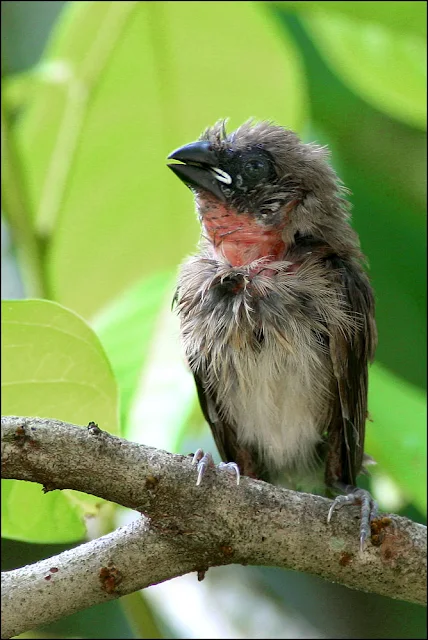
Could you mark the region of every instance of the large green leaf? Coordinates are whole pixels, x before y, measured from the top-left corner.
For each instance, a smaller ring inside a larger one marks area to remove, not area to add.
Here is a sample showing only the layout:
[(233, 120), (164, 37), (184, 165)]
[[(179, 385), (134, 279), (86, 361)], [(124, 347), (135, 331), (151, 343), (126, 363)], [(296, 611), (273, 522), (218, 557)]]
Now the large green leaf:
[(94, 419), (102, 429), (114, 433), (118, 431), (117, 412), (117, 393), (115, 380), (109, 362), (95, 333), (78, 315), (56, 303), (44, 300), (2, 301), (2, 414), (48, 417), (72, 422), (78, 424), (85, 424)]
[(373, 419), (373, 424), (368, 423), (367, 434), (367, 450), (379, 464), (395, 481), (407, 498), (417, 506), (422, 512), (426, 512), (426, 396), (422, 391), (396, 376), (379, 364), (375, 364), (372, 369), (370, 379), (369, 409)]
[[(361, 24), (346, 16), (332, 15), (321, 11), (304, 18), (303, 23), (322, 54), (335, 73), (357, 93), (378, 109), (395, 118), (422, 129), (426, 129), (426, 39), (406, 32), (399, 33), (376, 23)], [(391, 3), (383, 3), (387, 6)]]
[(294, 11), (303, 15), (321, 11), (327, 13), (331, 16), (335, 14), (343, 15), (352, 19), (353, 23), (361, 26), (365, 23), (378, 24), (400, 33), (413, 34), (424, 38), (426, 34), (426, 6), (424, 2), (407, 0), (397, 0), (390, 2), (371, 0), (372, 1), (348, 0), (343, 1), (329, 0), (320, 1), (316, 0), (291, 0), (287, 1), (271, 2), (270, 4), (277, 5), (283, 9)]
[(40, 485), (27, 482), (1, 479), (1, 501), (2, 537), (28, 542), (45, 543), (75, 542), (84, 538), (86, 531), (81, 509), (71, 504), (66, 493), (56, 491), (43, 495)]
[[(101, 428), (114, 433), (118, 431), (117, 410), (117, 389), (112, 371), (98, 338), (80, 317), (56, 303), (43, 300), (2, 301), (2, 414), (7, 415), (35, 416), (59, 419), (86, 426), (93, 419)], [(36, 542), (67, 542), (81, 539), (86, 531), (80, 515), (85, 511), (85, 494), (79, 494), (79, 504), (65, 492), (52, 492), (44, 496), (39, 486), (7, 480), (2, 508), (2, 534), (7, 537)], [(88, 497), (88, 510), (92, 509), (93, 500)]]
[(305, 119), (304, 83), (298, 55), (287, 38), (277, 33), (277, 25), (261, 4), (246, 2), (152, 2), (74, 2), (65, 11), (40, 67), (44, 80), (34, 89), (34, 98), (18, 124), (16, 131), (25, 163), (31, 200), (39, 230), (51, 238), (47, 269), (52, 297), (88, 317), (143, 274), (175, 265), (198, 237), (190, 196), (165, 168), (166, 155), (174, 148), (197, 137), (205, 127), (223, 117), (230, 117), (232, 127), (252, 116), (274, 120), (299, 130)]
[(273, 2), (268, 4), (279, 6), (282, 10), (300, 15), (301, 20), (322, 55), (338, 77), (369, 103), (389, 115), (413, 126), (426, 129), (426, 3), (418, 2)]

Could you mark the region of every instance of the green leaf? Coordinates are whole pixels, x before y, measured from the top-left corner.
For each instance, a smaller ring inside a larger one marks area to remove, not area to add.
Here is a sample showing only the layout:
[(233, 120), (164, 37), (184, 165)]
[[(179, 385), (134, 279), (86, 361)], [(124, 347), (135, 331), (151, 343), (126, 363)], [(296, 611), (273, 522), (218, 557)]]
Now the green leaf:
[[(334, 72), (355, 92), (376, 108), (395, 118), (415, 127), (426, 129), (426, 39), (404, 32), (399, 33), (378, 23), (357, 23), (351, 18), (337, 14), (330, 14), (322, 10), (304, 18), (302, 22), (321, 53)], [(384, 3), (387, 7), (392, 3)]]
[(317, 0), (270, 2), (270, 4), (276, 5), (285, 10), (291, 10), (303, 15), (312, 14), (320, 10), (324, 13), (332, 16), (336, 13), (351, 18), (354, 24), (363, 23), (379, 24), (401, 33), (413, 34), (425, 38), (426, 34), (426, 3), (407, 0), (402, 1), (396, 0), (394, 2), (376, 1), (361, 2), (360, 0), (352, 1), (331, 1), (325, 0), (321, 3)]
[(84, 538), (86, 531), (81, 509), (72, 505), (64, 493), (57, 491), (43, 495), (40, 485), (28, 482), (12, 480), (1, 480), (1, 494), (2, 536), (26, 542), (41, 543), (61, 543), (74, 542)]
[(170, 273), (160, 273), (144, 279), (121, 296), (95, 318), (93, 323), (112, 364), (120, 390), (123, 432), (128, 439), (165, 449), (177, 451), (182, 433), (187, 429), (189, 417), (196, 400), (196, 394), (193, 379), (185, 362), (180, 343), (178, 317), (170, 308), (176, 284), (174, 275)]
[[(176, 147), (196, 138), (204, 128), (223, 117), (229, 117), (232, 128), (251, 116), (274, 120), (299, 130), (305, 121), (305, 84), (298, 55), (289, 39), (278, 32), (278, 26), (261, 3), (241, 2), (216, 3), (172, 2), (74, 2), (66, 8), (41, 64), (46, 81), (35, 88), (33, 101), (16, 127), (39, 231), (51, 238), (48, 256), (48, 273), (52, 297), (88, 317), (143, 275), (174, 266), (197, 240), (197, 226), (192, 214), (191, 196), (165, 167), (167, 155)], [(239, 56), (235, 44), (239, 33)]]
[(151, 348), (151, 343), (159, 317), (162, 305), (168, 300), (170, 308), (173, 294), (173, 282), (171, 273), (158, 273), (143, 279), (129, 289), (101, 311), (93, 320), (92, 324), (108, 356), (116, 378), (120, 394), (121, 424), (125, 428), (131, 406)]
[(116, 384), (109, 362), (95, 333), (78, 315), (56, 303), (44, 300), (2, 301), (2, 412), (7, 415), (15, 415), (48, 417), (85, 425), (92, 419), (104, 430), (114, 433), (118, 433)]
[(189, 420), (197, 398), (194, 380), (189, 368), (186, 364), (179, 337), (179, 321), (177, 316), (170, 311), (170, 299), (166, 299), (158, 319), (156, 330), (152, 338), (150, 353), (136, 393), (126, 429), (126, 434), (128, 438), (159, 448), (179, 452), (182, 438), (189, 428)]
[(426, 395), (420, 390), (394, 375), (378, 363), (371, 368), (369, 394), (369, 409), (374, 424), (367, 423), (367, 431), (366, 448), (383, 469), (395, 480), (405, 496), (426, 514)]
[[(76, 424), (86, 425), (93, 419), (103, 429), (113, 433), (118, 432), (117, 409), (117, 389), (110, 365), (96, 335), (79, 316), (55, 303), (43, 300), (2, 301), (2, 411), (4, 415), (34, 416), (59, 419)], [(9, 480), (7, 491), (7, 500), (2, 501), (2, 516), (3, 534), (16, 539), (40, 542), (67, 542), (81, 539), (85, 529), (80, 517), (84, 510), (84, 494), (79, 493), (80, 507), (64, 493), (51, 492), (44, 496), (39, 486)], [(93, 509), (92, 502), (88, 497), (88, 510)]]

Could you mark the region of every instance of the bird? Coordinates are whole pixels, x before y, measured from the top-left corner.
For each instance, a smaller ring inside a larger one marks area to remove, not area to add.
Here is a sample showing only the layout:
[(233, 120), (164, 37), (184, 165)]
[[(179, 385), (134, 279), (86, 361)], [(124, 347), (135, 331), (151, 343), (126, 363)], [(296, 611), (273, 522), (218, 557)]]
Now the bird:
[[(377, 514), (377, 505), (368, 491), (358, 488), (357, 477), (371, 460), (364, 452), (365, 426), (367, 417), (368, 365), (373, 361), (377, 344), (374, 295), (358, 235), (351, 225), (349, 192), (332, 167), (328, 147), (302, 141), (296, 133), (274, 122), (251, 119), (229, 134), (223, 119), (206, 129), (197, 140), (178, 148), (168, 156), (168, 167), (193, 193), (201, 234), (197, 252), (185, 260), (180, 268), (174, 302), (180, 321), (180, 335), (185, 357), (193, 375), (202, 412), (209, 426), (222, 461), (220, 466), (235, 474), (238, 484), (241, 475), (273, 483), (284, 480), (297, 489), (309, 482), (320, 484), (334, 500), (328, 514), (329, 522), (335, 509), (351, 503), (361, 507), (360, 547), (363, 551), (370, 533), (370, 525)], [(194, 457), (200, 483), (214, 458), (199, 448)]]

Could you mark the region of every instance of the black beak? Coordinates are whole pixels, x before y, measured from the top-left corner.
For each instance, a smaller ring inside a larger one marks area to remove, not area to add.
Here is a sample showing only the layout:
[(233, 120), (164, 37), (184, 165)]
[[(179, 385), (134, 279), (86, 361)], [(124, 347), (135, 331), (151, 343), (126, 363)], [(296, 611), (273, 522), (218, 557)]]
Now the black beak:
[(184, 146), (172, 152), (168, 157), (168, 159), (178, 160), (184, 164), (170, 164), (166, 165), (190, 188), (202, 189), (208, 191), (220, 200), (225, 201), (225, 197), (215, 173), (212, 169), (218, 166), (218, 157), (215, 151), (213, 151), (209, 142), (205, 141), (197, 141)]

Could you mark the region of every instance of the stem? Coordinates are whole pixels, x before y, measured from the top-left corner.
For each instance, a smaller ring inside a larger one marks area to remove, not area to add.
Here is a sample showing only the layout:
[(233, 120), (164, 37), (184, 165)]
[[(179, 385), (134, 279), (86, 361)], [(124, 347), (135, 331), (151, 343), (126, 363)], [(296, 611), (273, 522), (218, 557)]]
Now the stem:
[(33, 218), (30, 211), (30, 206), (21, 164), (18, 152), (14, 143), (13, 136), (2, 105), (1, 110), (2, 165), (2, 194), (1, 198), (2, 210), (10, 227), (18, 255), (19, 264), (24, 282), (27, 297), (36, 297), (41, 298), (46, 297), (46, 283), (44, 277), (43, 261), (42, 257), (43, 251), (42, 245), (37, 235)]

